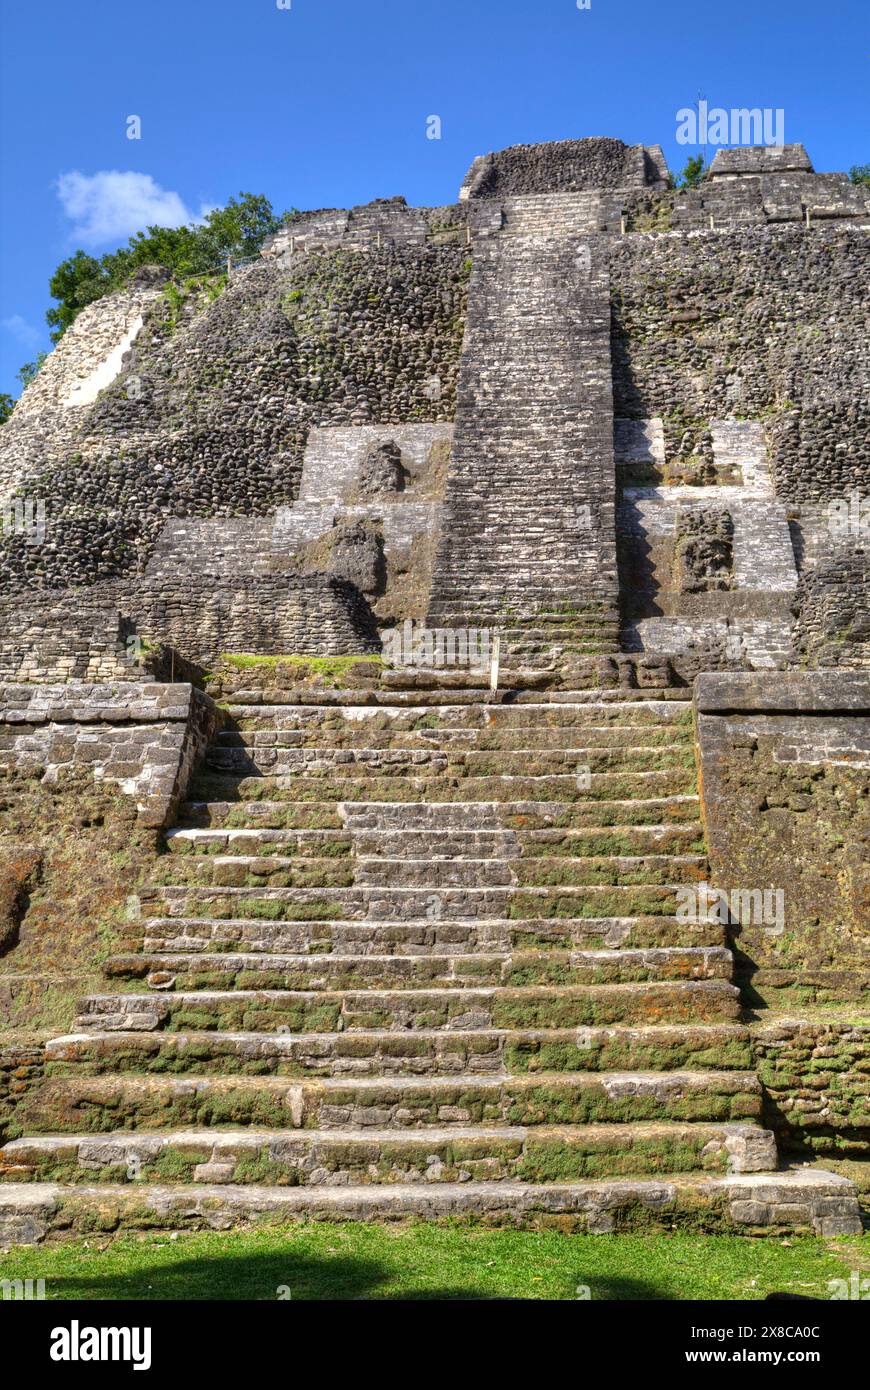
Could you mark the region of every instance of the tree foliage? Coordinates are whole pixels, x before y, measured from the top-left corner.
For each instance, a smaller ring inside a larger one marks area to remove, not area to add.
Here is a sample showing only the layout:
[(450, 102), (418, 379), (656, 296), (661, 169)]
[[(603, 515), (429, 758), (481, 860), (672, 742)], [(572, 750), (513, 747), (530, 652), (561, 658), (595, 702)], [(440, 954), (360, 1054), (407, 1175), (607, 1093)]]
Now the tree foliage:
[(38, 373), (49, 353), (43, 351), (39, 353), (34, 361), (23, 364), (16, 375), (23, 389), (26, 388)]
[(870, 164), (852, 166), (849, 172), (849, 176), (852, 183), (870, 186)]
[(705, 163), (703, 153), (689, 158), (682, 172), (678, 187), (698, 187), (705, 172)]
[(210, 211), (201, 223), (174, 228), (152, 226), (131, 236), (127, 245), (96, 259), (80, 249), (60, 264), (49, 281), (50, 294), (58, 302), (48, 310), (46, 318), (52, 330), (51, 337), (55, 344), (85, 306), (106, 294), (123, 287), (134, 272), (146, 263), (164, 266), (176, 280), (194, 275), (221, 272), (230, 256), (240, 259), (256, 255), (265, 237), (278, 229), (290, 214), (276, 215), (267, 196), (243, 192), (223, 206)]

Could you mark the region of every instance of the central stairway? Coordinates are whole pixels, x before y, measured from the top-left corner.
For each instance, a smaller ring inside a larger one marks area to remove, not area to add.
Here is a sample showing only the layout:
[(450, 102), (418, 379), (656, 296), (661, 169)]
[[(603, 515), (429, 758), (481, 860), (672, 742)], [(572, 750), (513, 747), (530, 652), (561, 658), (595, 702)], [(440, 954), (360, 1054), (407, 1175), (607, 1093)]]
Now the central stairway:
[(24, 1135), (3, 1148), (0, 1215), (37, 1236), (76, 1229), (214, 1225), (294, 1217), (470, 1216), (598, 1231), (630, 1229), (653, 1222), (709, 1229), (805, 1227), (831, 1233), (855, 1227), (841, 1181), (823, 1173), (778, 1173), (774, 1137), (762, 1125), (762, 1100), (722, 924), (678, 917), (678, 891), (708, 876), (696, 791), (691, 708), (682, 690), (519, 694), (493, 701), (478, 691), (323, 693), (313, 703), (235, 704), (146, 888), (125, 951), (105, 963), (113, 991), (83, 1000), (75, 1032), (47, 1044), (45, 1075), (15, 1117)]

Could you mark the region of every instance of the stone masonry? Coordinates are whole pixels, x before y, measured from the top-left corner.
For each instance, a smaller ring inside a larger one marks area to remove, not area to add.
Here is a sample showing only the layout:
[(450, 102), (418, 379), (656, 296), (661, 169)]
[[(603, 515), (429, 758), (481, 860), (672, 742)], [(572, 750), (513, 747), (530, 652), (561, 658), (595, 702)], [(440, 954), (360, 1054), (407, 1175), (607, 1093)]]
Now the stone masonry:
[[(840, 1165), (866, 1165), (870, 898), (867, 846), (870, 609), (862, 503), (870, 496), (869, 193), (842, 175), (816, 173), (802, 145), (721, 152), (696, 189), (673, 189), (661, 149), (599, 137), (508, 149), (475, 160), (452, 207), (410, 209), (402, 198), (296, 215), (226, 282), (167, 289), (158, 268), (81, 313), (0, 431), (0, 500), (47, 503), (43, 541), (5, 519), (0, 542), (0, 771), (7, 814), (21, 783), (91, 773), (131, 797), (155, 841), (94, 987), (45, 1045), (5, 1038), (0, 1053), (0, 1247), (75, 1233), (210, 1228), (287, 1219), (464, 1219), (598, 1233), (649, 1229), (853, 1235), (861, 1228), (857, 1189)], [(380, 660), (382, 630), (409, 621), (500, 636), (485, 669), (389, 666)], [(726, 912), (710, 911), (710, 887), (729, 893)]]
[(32, 1242), (86, 1228), (98, 1208), (101, 1230), (224, 1227), (276, 1218), (373, 1219), (463, 1217), (596, 1233), (700, 1224), (706, 1230), (856, 1232), (861, 1223), (852, 1184), (831, 1172), (780, 1171), (722, 924), (679, 921), (676, 886), (708, 874), (698, 821), (690, 706), (678, 690), (661, 690), (659, 699), (588, 692), (546, 699), (528, 693), (505, 704), (445, 691), (353, 701), (353, 692), (287, 697), (267, 683), (227, 709), (230, 724), (218, 737), (140, 897), (142, 919), (128, 923), (124, 947), (105, 962), (106, 992), (83, 999), (71, 1031), (45, 1047), (45, 1073), (32, 1081), (14, 1112), (16, 1134), (0, 1151), (0, 1239)]
[(605, 250), (580, 222), (570, 235), (550, 235), (546, 220), (522, 224), (513, 234), (481, 239), (476, 253), (444, 520), (435, 567), (429, 616), (431, 624), (454, 626), (524, 620), (532, 626), (565, 613), (567, 627), (576, 612), (611, 617), (616, 605), (608, 287)]

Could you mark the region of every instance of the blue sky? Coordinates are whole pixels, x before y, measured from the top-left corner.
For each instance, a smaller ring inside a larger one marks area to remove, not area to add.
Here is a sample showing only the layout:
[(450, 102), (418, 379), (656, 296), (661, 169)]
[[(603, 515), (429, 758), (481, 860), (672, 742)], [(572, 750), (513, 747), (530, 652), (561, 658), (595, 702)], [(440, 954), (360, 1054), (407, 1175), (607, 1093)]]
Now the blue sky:
[[(17, 395), (16, 369), (49, 344), (44, 319), (49, 274), (80, 244), (97, 255), (123, 242), (142, 220), (178, 222), (243, 190), (267, 194), (277, 208), (344, 206), (401, 193), (418, 205), (451, 202), (474, 155), (515, 143), (604, 134), (663, 147), (672, 169), (681, 169), (688, 151), (675, 143), (676, 112), (704, 95), (712, 106), (784, 108), (786, 140), (803, 140), (818, 170), (838, 170), (870, 161), (867, 84), (870, 67), (869, 0), (774, 0), (768, 3), (699, 4), (696, 0), (591, 0), (590, 10), (578, 10), (577, 0), (290, 0), (177, 0), (0, 0), (3, 18), (0, 171), (0, 389)], [(442, 139), (426, 139), (427, 116), (441, 116)], [(141, 117), (142, 139), (127, 139), (127, 117)]]

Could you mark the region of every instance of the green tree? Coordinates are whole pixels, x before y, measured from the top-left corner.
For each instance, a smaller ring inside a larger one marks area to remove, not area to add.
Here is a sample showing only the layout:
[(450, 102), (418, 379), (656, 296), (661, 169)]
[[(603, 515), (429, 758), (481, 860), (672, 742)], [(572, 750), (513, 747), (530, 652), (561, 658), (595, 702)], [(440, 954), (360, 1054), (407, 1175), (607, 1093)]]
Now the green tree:
[(34, 361), (23, 364), (16, 375), (24, 390), (36, 376), (48, 356), (48, 352), (40, 352)]
[(127, 245), (104, 255), (98, 260), (81, 250), (60, 264), (49, 282), (50, 291), (57, 304), (49, 309), (46, 316), (52, 331), (52, 341), (56, 343), (85, 306), (106, 294), (123, 287), (136, 270), (145, 264), (158, 264), (168, 269), (174, 279), (180, 281), (193, 275), (220, 274), (229, 256), (240, 259), (257, 254), (265, 237), (278, 229), (291, 214), (275, 214), (268, 198), (250, 193), (241, 193), (223, 207), (214, 209), (200, 223), (177, 228), (149, 227), (131, 236)]
[(870, 164), (852, 166), (849, 172), (849, 176), (852, 183), (870, 186)]
[(0, 393), (0, 425), (5, 424), (11, 415), (15, 404), (14, 398), (10, 395), (6, 393)]
[(704, 154), (699, 154), (689, 158), (683, 170), (678, 187), (699, 187), (705, 171)]
[(240, 259), (257, 255), (265, 238), (278, 229), (291, 213), (275, 215), (270, 202), (265, 196), (241, 192), (238, 200), (231, 198), (225, 207), (214, 210), (208, 214), (199, 235), (203, 249), (218, 263), (231, 255)]
[(167, 228), (152, 226), (130, 238), (128, 245), (103, 256), (101, 263), (107, 275), (111, 291), (121, 288), (133, 273), (142, 266), (148, 264), (164, 266), (175, 277), (181, 278), (194, 273), (197, 249), (196, 231), (191, 227)]
[(47, 311), (46, 319), (52, 329), (51, 338), (56, 343), (73, 321), (82, 308), (108, 292), (111, 287), (109, 274), (103, 263), (79, 249), (76, 253), (60, 264), (49, 281), (49, 293), (60, 303)]

